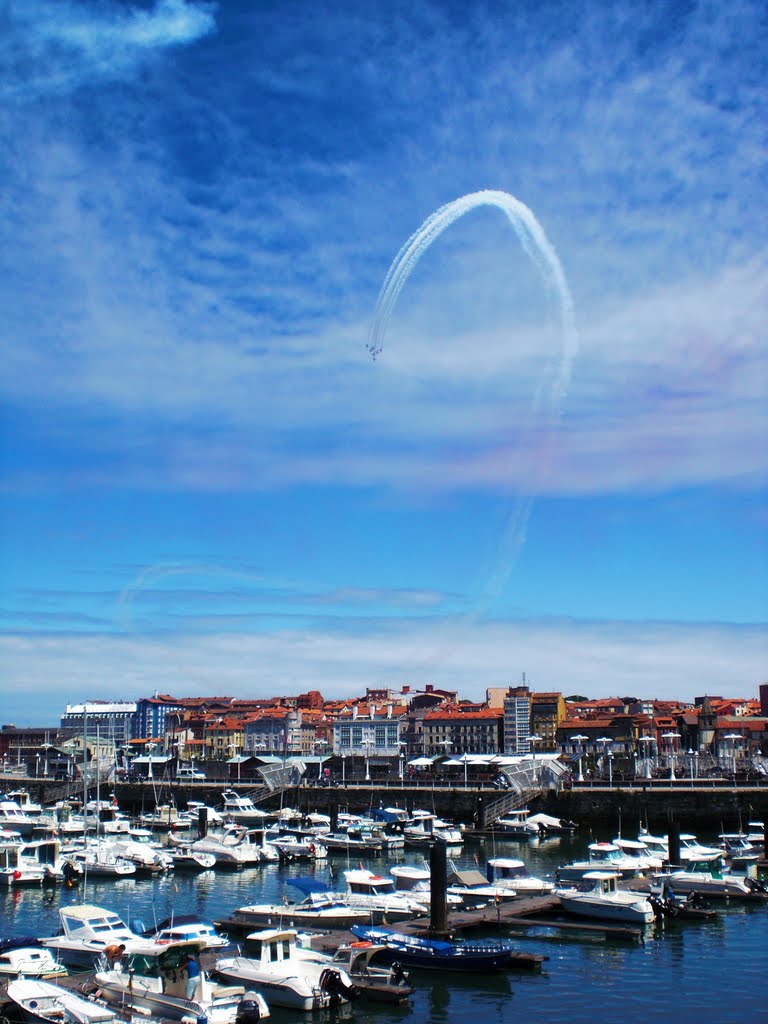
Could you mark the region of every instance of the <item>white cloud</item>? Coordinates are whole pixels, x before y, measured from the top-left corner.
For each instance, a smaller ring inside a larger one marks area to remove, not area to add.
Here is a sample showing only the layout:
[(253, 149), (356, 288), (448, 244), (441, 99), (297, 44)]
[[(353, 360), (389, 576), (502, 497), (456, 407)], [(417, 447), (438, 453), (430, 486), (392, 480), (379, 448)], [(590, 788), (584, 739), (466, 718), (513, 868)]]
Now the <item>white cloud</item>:
[[(647, 698), (690, 700), (704, 693), (751, 697), (764, 677), (768, 654), (768, 637), (763, 627), (660, 623), (588, 622), (545, 620), (479, 625), (466, 620), (460, 623), (359, 625), (348, 636), (320, 629), (251, 636), (234, 634), (149, 637), (45, 636), (3, 636), (0, 640), (4, 671), (1, 695), (5, 720), (40, 723), (54, 721), (65, 702), (116, 692), (130, 699), (158, 690), (179, 695), (225, 694), (240, 697), (297, 693), (310, 688), (320, 689), (327, 698), (361, 694), (367, 686), (433, 685), (458, 690), (463, 697), (482, 698), (487, 687), (516, 684), (524, 671), (533, 690), (581, 693), (594, 697), (629, 694)], [(38, 695), (33, 709), (28, 694)]]

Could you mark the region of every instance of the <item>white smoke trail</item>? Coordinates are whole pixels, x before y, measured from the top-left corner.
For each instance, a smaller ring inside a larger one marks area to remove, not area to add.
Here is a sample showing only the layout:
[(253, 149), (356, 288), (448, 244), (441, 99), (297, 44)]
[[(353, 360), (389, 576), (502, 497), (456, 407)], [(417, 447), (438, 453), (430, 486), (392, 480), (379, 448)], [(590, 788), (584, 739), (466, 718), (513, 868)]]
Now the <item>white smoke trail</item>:
[[(482, 190), (461, 197), (433, 212), (401, 248), (389, 269), (378, 297), (367, 347), (374, 361), (382, 351), (384, 338), (396, 302), (412, 271), (427, 250), (446, 229), (464, 214), (481, 206), (492, 206), (501, 210), (509, 220), (524, 250), (540, 273), (547, 288), (558, 297), (562, 344), (561, 354), (549, 386), (544, 382), (537, 388), (532, 400), (532, 413), (539, 411), (543, 399), (546, 414), (545, 437), (551, 440), (571, 378), (572, 368), (578, 349), (572, 298), (558, 255), (531, 210), (511, 194), (495, 190)], [(526, 486), (522, 488), (501, 540), (496, 561), (497, 569), (484, 588), (483, 598), (475, 607), (475, 616), (496, 597), (509, 579), (515, 560), (523, 545), (528, 521), (546, 459), (536, 458)]]

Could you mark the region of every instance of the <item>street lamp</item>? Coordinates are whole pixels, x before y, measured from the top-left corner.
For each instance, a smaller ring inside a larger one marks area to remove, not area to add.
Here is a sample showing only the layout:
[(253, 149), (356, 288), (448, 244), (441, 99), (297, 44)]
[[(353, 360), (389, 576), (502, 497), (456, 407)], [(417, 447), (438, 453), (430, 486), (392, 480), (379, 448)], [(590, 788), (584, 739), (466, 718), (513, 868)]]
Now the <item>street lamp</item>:
[(694, 771), (694, 764), (693, 751), (690, 747), (687, 752), (687, 755), (689, 759), (689, 769), (691, 785), (693, 785)]
[(365, 752), (365, 782), (371, 782), (370, 769), (370, 748), (374, 745), (374, 741), (370, 738), (366, 738), (361, 742)]
[(526, 737), (527, 742), (531, 744), (532, 758), (532, 768), (533, 782), (537, 782), (535, 754), (535, 744), (541, 741), (542, 737), (536, 734)]
[(646, 778), (648, 779), (652, 779), (651, 760), (651, 749), (650, 745), (655, 742), (655, 738), (650, 735), (646, 735), (638, 737), (638, 742), (642, 743), (647, 746), (645, 750)]
[(742, 738), (740, 734), (731, 733), (726, 735), (723, 739), (730, 740), (732, 744), (732, 772), (735, 780), (736, 772), (736, 741)]
[(608, 781), (609, 789), (612, 785), (612, 761), (613, 753), (612, 755), (611, 745), (613, 741), (611, 737), (601, 737), (596, 739), (595, 743), (603, 743), (605, 748), (605, 752), (607, 760), (608, 772)]
[(675, 781), (674, 760), (675, 762), (674, 744), (674, 740), (680, 739), (681, 734), (676, 732), (670, 732), (662, 734), (662, 738), (669, 740), (670, 779), (670, 781)]
[[(578, 762), (578, 775), (577, 782), (584, 782), (583, 773), (583, 765), (582, 765), (584, 754), (584, 748), (582, 745), (582, 749), (579, 755)], [(570, 737), (571, 742), (581, 744), (581, 745), (585, 744), (589, 737), (581, 734), (578, 734)]]

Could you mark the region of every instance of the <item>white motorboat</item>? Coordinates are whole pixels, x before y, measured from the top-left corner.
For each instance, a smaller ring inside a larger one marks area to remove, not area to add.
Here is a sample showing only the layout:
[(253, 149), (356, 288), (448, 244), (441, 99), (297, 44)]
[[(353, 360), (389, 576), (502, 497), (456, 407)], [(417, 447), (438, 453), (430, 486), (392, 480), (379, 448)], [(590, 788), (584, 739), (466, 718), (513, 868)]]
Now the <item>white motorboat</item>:
[(223, 802), (221, 813), (225, 819), (247, 827), (258, 826), (264, 826), (268, 820), (272, 820), (274, 815), (264, 811), (256, 806), (250, 797), (238, 793), (230, 788), (221, 793)]
[(742, 871), (747, 864), (758, 862), (761, 856), (761, 850), (751, 843), (746, 833), (742, 832), (735, 833), (721, 833), (718, 837), (720, 841), (720, 848), (729, 863), (734, 867)]
[(654, 875), (653, 882), (657, 885), (664, 885), (676, 895), (694, 893), (708, 897), (733, 898), (751, 898), (754, 894), (754, 889), (747, 877), (728, 873), (723, 865), (722, 852), (706, 855), (701, 855), (698, 859), (689, 861), (680, 869)]
[(50, 982), (37, 979), (19, 978), (8, 983), (6, 997), (14, 1005), (21, 1020), (29, 1024), (109, 1024), (117, 1020), (117, 1014), (104, 1005), (84, 998), (67, 989), (58, 986)]
[(12, 888), (42, 884), (45, 874), (44, 868), (34, 857), (24, 856), (22, 843), (17, 839), (6, 839), (0, 846), (0, 886)]
[(216, 863), (216, 856), (212, 853), (199, 850), (194, 850), (189, 846), (170, 850), (169, 853), (174, 871), (201, 871), (214, 869)]
[[(431, 906), (431, 872), (426, 865), (422, 868), (409, 865), (398, 865), (391, 868), (390, 873), (398, 893), (407, 893), (420, 903)], [(446, 894), (446, 902), (449, 910), (456, 909), (464, 904), (464, 900), (449, 890)]]
[(624, 857), (636, 861), (638, 874), (645, 874), (653, 870), (660, 870), (663, 864), (663, 859), (651, 851), (644, 841), (625, 839), (618, 837), (612, 840), (613, 845), (617, 846)]
[(304, 928), (317, 928), (335, 930), (348, 929), (354, 924), (370, 924), (370, 913), (364, 909), (351, 907), (345, 898), (333, 893), (317, 892), (309, 892), (305, 899), (299, 902), (292, 902), (286, 899), (282, 904), (255, 904), (242, 906), (235, 911), (233, 922), (238, 928), (275, 927)]
[(491, 903), (496, 904), (512, 901), (517, 895), (516, 890), (510, 886), (501, 886), (489, 881), (477, 870), (473, 869), (459, 870), (452, 864), (448, 874), (447, 899), (458, 899), (464, 908), (482, 907)]
[(537, 826), (540, 835), (547, 836), (553, 836), (573, 833), (577, 827), (576, 823), (567, 819), (559, 818), (543, 813), (537, 813), (530, 816), (527, 820), (527, 827)]
[(134, 834), (129, 833), (125, 835), (115, 835), (109, 840), (102, 840), (102, 845), (116, 856), (134, 865), (137, 874), (144, 876), (152, 876), (164, 873), (173, 867), (173, 861), (169, 854), (155, 846), (149, 841), (141, 840)]
[(81, 869), (62, 855), (60, 841), (57, 837), (30, 841), (23, 844), (20, 853), (21, 857), (30, 865), (35, 865), (43, 869), (43, 883), (59, 883), (76, 884), (81, 873)]
[(327, 848), (316, 835), (312, 837), (287, 834), (281, 834), (276, 830), (268, 830), (265, 834), (265, 841), (277, 851), (280, 860), (303, 860), (312, 861), (327, 858), (328, 853)]
[(416, 810), (413, 814), (411, 821), (404, 827), (403, 834), (405, 845), (415, 845), (433, 841), (449, 846), (463, 845), (464, 837), (460, 829), (454, 825), (426, 811)]
[(748, 842), (759, 850), (763, 850), (765, 842), (765, 824), (761, 821), (751, 821), (747, 823), (748, 832), (746, 836)]
[[(700, 856), (707, 856), (713, 854), (717, 854), (721, 852), (718, 848), (700, 844), (695, 835), (688, 833), (681, 833), (679, 840), (681, 862), (685, 863)], [(644, 843), (648, 850), (650, 855), (658, 858), (663, 861), (669, 860), (669, 851), (668, 836), (655, 836), (641, 829), (638, 835), (638, 840)]]
[(136, 875), (136, 865), (119, 855), (108, 845), (97, 840), (84, 847), (76, 848), (69, 852), (65, 852), (64, 858), (79, 867), (84, 876), (92, 878), (120, 878)]
[(574, 861), (562, 866), (557, 869), (557, 882), (565, 880), (569, 881), (582, 879), (588, 873), (601, 870), (618, 873), (622, 877), (627, 878), (636, 877), (644, 872), (638, 865), (636, 858), (626, 856), (615, 843), (599, 842), (588, 845), (588, 860)]
[(618, 889), (619, 874), (609, 871), (591, 871), (582, 876), (583, 881), (591, 883), (591, 888), (585, 891), (575, 888), (556, 889), (556, 893), (565, 912), (578, 916), (645, 926), (653, 921), (655, 917), (653, 906), (644, 895)]
[(0, 977), (35, 977), (48, 979), (68, 975), (65, 967), (57, 962), (49, 950), (41, 947), (31, 946), (24, 946), (6, 950), (0, 954)]
[(202, 943), (205, 949), (216, 949), (229, 945), (229, 940), (219, 935), (211, 924), (201, 921), (195, 915), (176, 915), (160, 922), (153, 932), (144, 932), (147, 938), (158, 943), (198, 942)]
[(409, 976), (397, 962), (389, 966), (377, 966), (371, 962), (376, 956), (387, 953), (387, 945), (365, 941), (357, 941), (342, 944), (333, 954), (321, 952), (312, 948), (309, 936), (297, 936), (296, 953), (306, 960), (313, 960), (325, 966), (343, 970), (366, 1000), (379, 1003), (398, 1004), (406, 1002), (415, 989), (409, 982)]
[(0, 804), (0, 830), (6, 830), (18, 833), (21, 837), (31, 837), (34, 829), (38, 823), (36, 817), (24, 813), (17, 802), (9, 799), (1, 799)]
[(269, 1016), (268, 1006), (260, 994), (249, 992), (247, 996), (242, 986), (223, 985), (209, 977), (200, 963), (200, 953), (204, 947), (202, 943), (192, 942), (162, 944), (147, 941), (123, 959), (127, 962), (115, 964), (112, 969), (96, 971), (95, 980), (101, 991), (101, 996), (111, 1007), (147, 1013), (161, 1019), (187, 1023), (189, 1019), (210, 1024), (234, 1024), (236, 1019), (243, 1024), (243, 1002), (251, 1003), (252, 1020), (262, 1020)]
[(127, 952), (146, 944), (146, 940), (131, 930), (118, 915), (96, 906), (82, 904), (59, 909), (60, 933), (42, 940), (44, 947), (50, 950), (68, 967), (84, 970), (93, 969), (94, 963), (108, 946), (124, 945)]
[(255, 986), (266, 995), (271, 1005), (287, 1007), (307, 1012), (338, 1006), (349, 1001), (356, 993), (349, 976), (340, 967), (334, 967), (298, 956), (296, 948), (296, 932), (292, 930), (267, 929), (251, 933), (245, 940), (244, 955), (218, 960), (215, 965), (216, 975), (247, 986)]
[(487, 860), (486, 874), (487, 882), (502, 889), (509, 888), (519, 895), (524, 896), (534, 896), (551, 894), (555, 887), (553, 883), (544, 879), (531, 875), (523, 860), (510, 858), (498, 857)]
[(540, 833), (539, 824), (529, 822), (530, 810), (525, 808), (512, 811), (495, 821), (492, 826), (493, 831), (501, 833), (507, 837), (529, 839), (538, 837)]
[(429, 911), (429, 902), (417, 899), (396, 890), (394, 879), (376, 874), (364, 868), (343, 871), (346, 886), (344, 897), (351, 907), (364, 910), (368, 913), (370, 923), (394, 922), (408, 920), (414, 917), (426, 915)]

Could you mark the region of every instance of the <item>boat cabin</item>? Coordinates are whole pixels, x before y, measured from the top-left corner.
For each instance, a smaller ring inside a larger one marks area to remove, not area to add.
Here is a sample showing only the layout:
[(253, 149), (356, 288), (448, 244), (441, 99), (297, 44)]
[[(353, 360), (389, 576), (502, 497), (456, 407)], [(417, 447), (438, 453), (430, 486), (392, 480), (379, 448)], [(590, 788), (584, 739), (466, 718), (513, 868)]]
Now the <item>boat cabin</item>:
[(487, 881), (491, 882), (498, 880), (511, 880), (530, 877), (530, 874), (525, 863), (521, 860), (506, 858), (492, 858), (487, 863)]
[(618, 880), (620, 877), (619, 873), (607, 871), (590, 871), (583, 874), (583, 881), (592, 883), (591, 891), (604, 895), (610, 895), (618, 892)]
[(294, 960), (295, 956), (297, 931), (289, 929), (266, 929), (251, 933), (246, 937), (243, 948), (243, 955), (265, 965)]
[(349, 893), (357, 895), (387, 896), (396, 894), (395, 883), (392, 878), (376, 875), (365, 869), (353, 869), (344, 872)]

